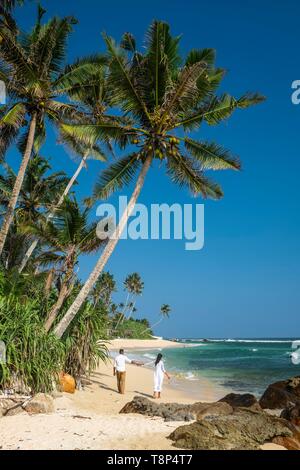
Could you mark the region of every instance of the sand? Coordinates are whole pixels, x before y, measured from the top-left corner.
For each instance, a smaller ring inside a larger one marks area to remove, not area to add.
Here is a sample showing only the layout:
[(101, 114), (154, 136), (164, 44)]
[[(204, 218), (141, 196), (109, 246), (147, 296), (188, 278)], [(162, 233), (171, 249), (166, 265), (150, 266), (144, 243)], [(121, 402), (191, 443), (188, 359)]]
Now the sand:
[[(173, 449), (171, 441), (166, 437), (177, 427), (183, 422), (165, 422), (160, 418), (153, 418), (135, 414), (118, 414), (122, 407), (136, 395), (141, 395), (151, 399), (153, 383), (153, 371), (147, 368), (127, 365), (126, 395), (118, 394), (116, 388), (116, 380), (112, 373), (112, 364), (109, 360), (108, 364), (101, 364), (91, 379), (91, 383), (85, 386), (84, 390), (78, 391), (73, 395), (63, 394), (55, 399), (56, 413), (47, 415), (29, 415), (23, 411), (20, 415), (0, 418), (0, 448), (9, 450), (16, 449), (26, 450), (33, 449), (72, 449), (143, 450)], [(228, 393), (223, 389), (217, 388), (207, 380), (192, 382), (173, 376), (169, 384), (166, 379), (161, 401), (188, 403), (196, 401), (214, 401)], [(112, 350), (117, 349), (121, 346), (128, 350), (127, 354), (133, 353), (133, 349), (142, 349), (174, 347), (173, 343), (162, 340), (148, 341), (128, 340), (122, 341), (116, 340), (109, 346)], [(272, 450), (281, 447), (271, 445)], [(175, 343), (176, 347), (180, 347), (180, 343)]]

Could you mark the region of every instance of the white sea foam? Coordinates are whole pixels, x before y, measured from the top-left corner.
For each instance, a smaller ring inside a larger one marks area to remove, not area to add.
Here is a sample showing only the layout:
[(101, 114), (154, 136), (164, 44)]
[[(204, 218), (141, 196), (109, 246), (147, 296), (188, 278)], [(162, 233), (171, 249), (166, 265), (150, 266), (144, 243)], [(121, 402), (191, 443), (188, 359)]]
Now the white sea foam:
[(147, 353), (146, 353), (142, 355), (144, 356), (142, 357), (145, 357), (149, 359), (154, 359), (152, 360), (156, 359), (156, 355), (151, 354)]
[(246, 343), (291, 343), (294, 341), (292, 340), (279, 340), (273, 339), (275, 340), (263, 339), (208, 339), (207, 342), (219, 342)]
[(185, 379), (193, 381), (191, 380), (197, 380), (196, 376), (190, 371), (185, 374)]

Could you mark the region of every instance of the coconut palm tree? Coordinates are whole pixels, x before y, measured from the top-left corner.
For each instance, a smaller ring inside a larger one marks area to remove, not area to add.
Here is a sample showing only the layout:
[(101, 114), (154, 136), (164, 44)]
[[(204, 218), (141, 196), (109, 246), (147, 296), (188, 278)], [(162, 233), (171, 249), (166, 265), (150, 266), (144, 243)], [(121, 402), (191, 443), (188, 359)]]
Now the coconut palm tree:
[[(25, 221), (29, 223), (33, 223), (37, 221), (41, 213), (49, 210), (53, 206), (53, 201), (59, 196), (63, 189), (68, 184), (69, 179), (64, 172), (57, 172), (48, 174), (51, 167), (47, 159), (39, 155), (35, 154), (31, 159), (28, 165), (22, 187), (20, 191), (19, 198), (15, 213), (17, 221), (21, 223)], [(17, 177), (14, 171), (8, 164), (4, 164), (4, 174), (0, 175), (0, 204), (5, 212), (10, 200), (16, 178)]]
[(77, 126), (72, 131), (78, 138), (92, 142), (108, 134), (119, 141), (123, 139), (124, 144), (130, 142), (135, 145), (134, 151), (111, 164), (101, 175), (95, 187), (93, 196), (94, 200), (107, 198), (114, 192), (127, 186), (139, 171), (134, 190), (124, 213), (89, 277), (74, 301), (54, 331), (60, 337), (74, 317), (85, 300), (110, 257), (133, 210), (142, 189), (147, 174), (155, 158), (162, 162), (170, 179), (180, 186), (187, 186), (194, 195), (206, 198), (220, 199), (223, 194), (219, 185), (207, 178), (203, 173), (207, 170), (240, 169), (240, 161), (218, 144), (192, 138), (191, 132), (205, 123), (215, 125), (228, 118), (237, 109), (242, 109), (261, 102), (263, 98), (257, 94), (247, 94), (237, 99), (227, 94), (217, 96), (216, 91), (224, 75), (224, 70), (215, 68), (215, 52), (211, 49), (193, 49), (183, 61), (179, 54), (179, 37), (172, 37), (168, 24), (155, 20), (147, 33), (145, 53), (137, 52), (134, 38), (127, 33), (124, 37), (120, 47), (108, 36), (104, 35), (110, 61), (110, 70), (109, 81), (111, 89), (111, 103), (119, 106), (130, 121), (126, 124), (116, 122), (110, 125), (100, 121), (95, 125)]
[[(11, 226), (5, 247), (0, 258), (7, 271), (17, 267), (24, 257), (24, 254), (30, 245), (31, 239), (27, 235), (22, 233), (21, 226), (22, 223), (35, 223), (39, 218), (41, 214), (48, 210), (51, 206), (54, 200), (68, 181), (65, 173), (59, 172), (47, 174), (51, 167), (45, 158), (36, 155), (30, 160), (20, 193), (17, 206), (15, 212), (14, 222)], [(0, 178), (0, 216), (5, 213), (10, 200), (12, 191), (16, 180), (16, 175), (12, 168), (8, 165), (4, 164), (4, 171)]]
[(72, 290), (74, 285), (75, 277), (74, 270), (78, 261), (78, 257), (82, 254), (96, 252), (103, 245), (103, 241), (96, 237), (96, 223), (88, 223), (89, 209), (81, 211), (77, 202), (66, 198), (63, 205), (56, 212), (52, 217), (50, 221), (45, 218), (36, 224), (25, 227), (25, 230), (38, 238), (41, 244), (47, 247), (47, 251), (43, 252), (36, 258), (36, 262), (45, 265), (54, 264), (58, 270), (59, 274), (59, 290), (57, 300), (49, 312), (45, 324), (46, 331), (49, 331), (59, 312), (64, 302)]
[(95, 308), (101, 299), (107, 307), (110, 305), (112, 293), (116, 291), (116, 283), (113, 275), (108, 272), (103, 272), (99, 277), (92, 291), (92, 297), (93, 305)]
[(171, 310), (171, 307), (167, 304), (163, 304), (160, 309), (160, 319), (155, 323), (148, 328), (144, 330), (141, 334), (144, 334), (146, 331), (153, 330), (154, 327), (161, 323), (164, 319), (169, 318)]
[(135, 272), (136, 273), (129, 274), (125, 279), (123, 284), (124, 286), (124, 290), (127, 291), (127, 295), (126, 299), (125, 304), (118, 305), (122, 308), (122, 312), (120, 316), (116, 325), (115, 330), (118, 327), (120, 322), (122, 323), (125, 319), (127, 310), (130, 312), (128, 318), (129, 318), (135, 305), (135, 303), (131, 300), (134, 296), (141, 295), (144, 287), (144, 284), (139, 274)]
[[(62, 204), (65, 198), (69, 193), (76, 181), (83, 168), (87, 167), (87, 163), (90, 159), (102, 161), (107, 160), (102, 150), (98, 145), (88, 146), (76, 141), (73, 137), (66, 134), (61, 130), (59, 142), (66, 145), (68, 151), (71, 151), (77, 161), (79, 158), (79, 163), (74, 173), (67, 183), (61, 191), (57, 198), (53, 198), (49, 213), (48, 214), (48, 221), (51, 217), (51, 214), (57, 210)], [(22, 262), (19, 268), (19, 273), (22, 272), (38, 244), (38, 240), (34, 239), (28, 248), (22, 260)], [(53, 203), (53, 201), (58, 201)]]
[[(20, 130), (25, 127), (25, 131), (22, 139), (24, 152), (22, 160), (0, 232), (0, 255), (3, 249), (8, 231), (13, 219), (14, 212), (33, 148), (39, 149), (45, 138), (45, 122), (46, 118), (52, 123), (60, 123), (63, 118), (71, 118), (80, 114), (72, 104), (57, 100), (58, 96), (65, 95), (72, 87), (73, 83), (77, 83), (84, 74), (92, 65), (90, 59), (78, 60), (73, 66), (65, 67), (66, 48), (67, 40), (76, 21), (73, 17), (54, 18), (45, 24), (40, 23), (45, 11), (39, 6), (38, 13), (38, 19), (31, 33), (20, 35), (8, 27), (4, 22), (0, 23), (0, 78), (5, 84), (9, 99), (9, 103), (1, 109), (0, 118), (0, 157), (4, 155), (8, 147), (19, 134)], [(97, 58), (93, 56), (93, 63), (97, 62)]]
[(129, 319), (131, 316), (135, 307), (136, 300), (133, 301), (132, 299), (138, 296), (142, 295), (142, 294), (144, 287), (144, 283), (141, 278), (141, 276), (137, 273), (133, 273), (125, 280), (127, 287), (128, 292), (131, 294), (131, 301), (128, 304), (128, 315), (125, 319)]

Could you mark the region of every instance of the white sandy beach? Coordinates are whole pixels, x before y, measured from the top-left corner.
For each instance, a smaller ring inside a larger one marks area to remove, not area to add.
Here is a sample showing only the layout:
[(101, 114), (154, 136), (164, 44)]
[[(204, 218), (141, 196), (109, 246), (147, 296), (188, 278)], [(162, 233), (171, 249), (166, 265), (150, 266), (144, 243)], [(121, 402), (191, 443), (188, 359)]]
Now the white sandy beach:
[[(73, 395), (65, 393), (55, 399), (56, 413), (48, 415), (29, 415), (24, 412), (15, 416), (0, 418), (0, 449), (120, 449), (140, 450), (173, 449), (171, 441), (166, 438), (175, 428), (183, 424), (182, 422), (165, 422), (160, 418), (153, 418), (135, 414), (118, 414), (122, 407), (136, 395), (141, 395), (151, 399), (153, 380), (153, 372), (149, 369), (132, 365), (127, 366), (126, 395), (119, 395), (116, 390), (116, 381), (112, 373), (112, 363), (102, 364), (93, 375), (91, 384), (86, 386), (84, 390), (78, 391)], [(226, 391), (217, 388), (207, 380), (200, 380), (198, 384), (193, 383), (193, 392), (189, 394), (187, 381), (173, 377), (168, 385), (166, 381), (161, 401), (188, 403), (199, 401), (213, 401), (225, 395)], [(126, 350), (174, 347), (174, 343), (163, 340), (144, 341), (138, 340), (116, 340), (110, 345), (110, 349), (117, 349), (122, 345)], [(176, 347), (180, 347), (180, 343), (175, 343)], [(279, 446), (271, 445), (274, 449)]]

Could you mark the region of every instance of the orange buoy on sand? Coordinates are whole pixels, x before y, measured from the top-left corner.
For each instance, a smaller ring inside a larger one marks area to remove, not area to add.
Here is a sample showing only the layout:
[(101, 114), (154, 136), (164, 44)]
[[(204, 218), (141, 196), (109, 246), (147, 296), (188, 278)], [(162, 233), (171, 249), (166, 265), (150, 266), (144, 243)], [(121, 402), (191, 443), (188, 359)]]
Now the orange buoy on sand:
[(61, 387), (62, 391), (68, 393), (75, 393), (76, 386), (75, 379), (70, 375), (66, 373), (62, 372), (61, 372), (59, 376), (59, 380)]

